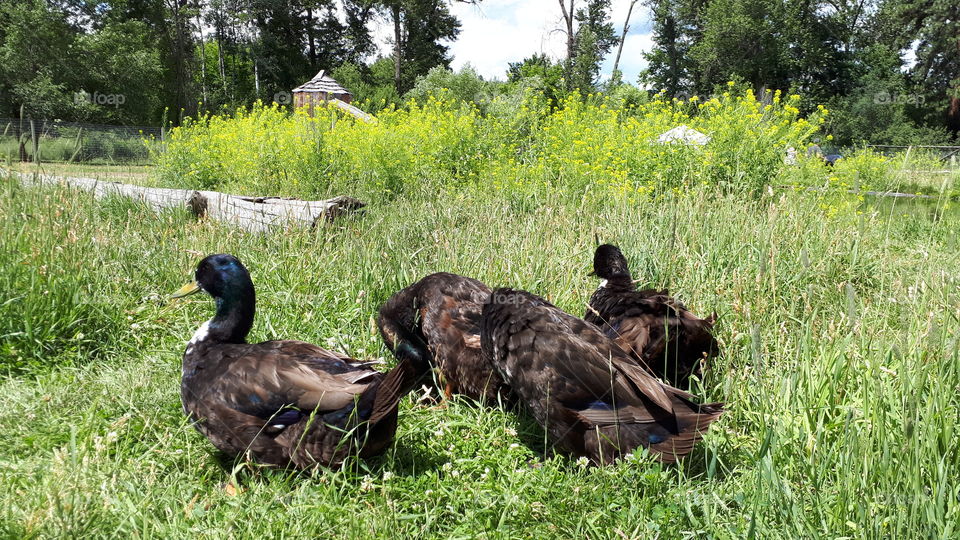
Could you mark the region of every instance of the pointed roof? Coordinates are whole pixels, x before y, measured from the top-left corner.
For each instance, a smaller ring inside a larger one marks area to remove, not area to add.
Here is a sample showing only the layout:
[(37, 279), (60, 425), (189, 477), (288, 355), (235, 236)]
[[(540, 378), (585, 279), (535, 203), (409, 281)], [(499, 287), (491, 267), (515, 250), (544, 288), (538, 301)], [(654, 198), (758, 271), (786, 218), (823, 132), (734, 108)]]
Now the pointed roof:
[(331, 77), (325, 73), (325, 70), (321, 70), (314, 78), (298, 87), (293, 90), (293, 92), (323, 92), (331, 94), (348, 94), (352, 95), (352, 93), (345, 89)]

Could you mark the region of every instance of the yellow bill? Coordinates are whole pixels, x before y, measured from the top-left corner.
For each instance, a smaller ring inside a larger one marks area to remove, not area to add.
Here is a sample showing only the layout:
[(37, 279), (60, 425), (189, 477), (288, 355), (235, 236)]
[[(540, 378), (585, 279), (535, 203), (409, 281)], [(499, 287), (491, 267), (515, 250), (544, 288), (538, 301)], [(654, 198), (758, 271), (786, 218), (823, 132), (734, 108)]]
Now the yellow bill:
[(196, 281), (194, 281), (185, 285), (175, 292), (171, 297), (172, 299), (178, 298), (185, 297), (196, 293), (200, 291), (201, 289)]

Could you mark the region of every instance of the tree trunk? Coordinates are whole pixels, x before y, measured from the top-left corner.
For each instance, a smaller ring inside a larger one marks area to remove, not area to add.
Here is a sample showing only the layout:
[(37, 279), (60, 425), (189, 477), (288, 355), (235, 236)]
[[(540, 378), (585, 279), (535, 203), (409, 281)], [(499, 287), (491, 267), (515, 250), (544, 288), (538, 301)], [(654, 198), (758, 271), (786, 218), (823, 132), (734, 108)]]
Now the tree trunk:
[(314, 21), (312, 11), (309, 7), (306, 12), (307, 23), (308, 47), (309, 58), (312, 72), (318, 71), (314, 31)]
[(669, 96), (676, 96), (679, 91), (679, 70), (678, 37), (676, 27), (676, 21), (672, 15), (668, 15), (665, 19), (664, 24), (664, 33), (666, 44), (665, 49), (667, 53), (668, 73), (666, 79), (667, 91)]
[(90, 178), (77, 178), (8, 171), (0, 168), (0, 177), (11, 177), (26, 185), (66, 185), (79, 190), (90, 192), (97, 199), (114, 196), (122, 196), (139, 201), (156, 211), (171, 208), (189, 208), (197, 217), (230, 223), (248, 231), (265, 231), (275, 226), (288, 227), (313, 227), (321, 223), (331, 221), (341, 214), (354, 212), (366, 205), (360, 201), (344, 195), (321, 201), (306, 201), (273, 197), (246, 197), (210, 191), (198, 191), (181, 189), (153, 188), (113, 182), (105, 182)]
[(215, 22), (215, 32), (218, 54), (218, 67), (224, 94), (224, 99), (229, 99), (232, 103), (233, 97), (228, 90), (227, 84), (225, 64), (223, 50), (223, 14), (220, 6), (218, 3)]
[[(954, 135), (960, 134), (960, 85), (953, 88), (954, 95), (950, 97), (950, 103), (947, 114), (947, 125)], [(960, 54), (960, 38), (957, 38), (957, 44), (958, 54)]]
[(173, 56), (176, 90), (177, 109), (181, 118), (189, 104), (190, 100), (187, 94), (188, 79), (186, 51), (186, 25), (182, 13), (182, 0), (166, 0), (172, 17), (173, 29), (173, 43), (174, 47)]
[(402, 39), (401, 10), (399, 1), (395, 1), (391, 7), (394, 26), (394, 57), (395, 65), (394, 74), (395, 86), (398, 96), (401, 92), (401, 71), (402, 49)]
[(575, 11), (575, 0), (569, 0), (569, 10), (562, 0), (558, 0), (560, 5), (564, 20), (566, 36), (567, 36), (566, 51), (566, 57), (564, 65), (564, 71), (566, 84), (566, 88), (570, 91), (571, 87), (572, 62), (575, 52), (575, 46), (573, 26)]
[[(252, 18), (251, 18), (249, 22), (251, 30), (249, 46), (248, 47), (249, 52), (253, 69), (254, 85), (256, 98), (260, 98), (260, 89), (259, 72), (257, 58), (254, 48), (254, 43), (257, 38), (256, 31), (256, 27)], [(261, 26), (262, 28), (262, 21)]]
[(618, 70), (619, 63), (626, 38), (629, 28), (629, 24), (633, 8), (637, 1), (638, 0), (631, 0), (624, 23), (622, 32), (614, 62), (612, 72), (612, 76), (615, 77)]
[(196, 14), (196, 18), (200, 40), (201, 82), (203, 103), (205, 108), (208, 101), (207, 84), (206, 56), (205, 41), (200, 11), (199, 8)]

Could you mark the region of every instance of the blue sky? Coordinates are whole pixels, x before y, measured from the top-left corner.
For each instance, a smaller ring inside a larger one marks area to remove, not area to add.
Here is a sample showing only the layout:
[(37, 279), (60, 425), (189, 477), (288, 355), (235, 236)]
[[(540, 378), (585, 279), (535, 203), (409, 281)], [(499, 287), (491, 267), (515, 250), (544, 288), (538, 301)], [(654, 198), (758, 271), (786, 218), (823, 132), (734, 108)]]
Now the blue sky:
[[(508, 63), (519, 61), (535, 53), (544, 53), (557, 60), (565, 55), (565, 36), (561, 30), (564, 25), (558, 0), (482, 0), (477, 6), (456, 2), (451, 3), (451, 10), (461, 22), (461, 34), (451, 45), (452, 67), (456, 70), (469, 62), (485, 79), (504, 79)], [(646, 66), (642, 54), (652, 48), (649, 11), (639, 1), (632, 12), (630, 28), (619, 65), (626, 81), (636, 83), (638, 74)], [(613, 0), (611, 13), (616, 33), (619, 38), (630, 0)], [(609, 78), (616, 50), (609, 54), (601, 69), (601, 79)], [(389, 35), (390, 29), (385, 26), (377, 32), (384, 41)]]

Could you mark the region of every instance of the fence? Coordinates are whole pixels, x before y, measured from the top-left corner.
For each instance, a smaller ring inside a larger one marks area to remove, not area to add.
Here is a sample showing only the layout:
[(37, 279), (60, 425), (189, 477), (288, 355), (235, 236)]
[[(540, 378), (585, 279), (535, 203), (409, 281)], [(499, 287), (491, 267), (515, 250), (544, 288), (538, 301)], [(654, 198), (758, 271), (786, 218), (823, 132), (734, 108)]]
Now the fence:
[(941, 160), (948, 162), (955, 166), (958, 161), (958, 156), (960, 156), (960, 146), (932, 145), (912, 145), (908, 146), (886, 145), (866, 145), (870, 148), (884, 154), (894, 154), (906, 152), (908, 153), (914, 150), (924, 150), (939, 154)]
[(150, 145), (160, 143), (164, 136), (164, 129), (156, 127), (122, 126), (32, 119), (0, 118), (0, 159), (7, 163), (26, 161), (38, 163), (47, 162), (57, 162), (99, 164), (146, 164), (150, 162)]

